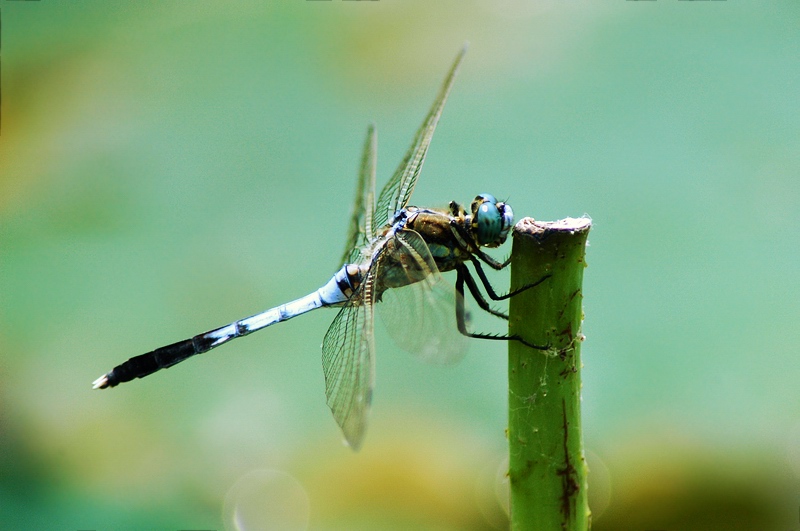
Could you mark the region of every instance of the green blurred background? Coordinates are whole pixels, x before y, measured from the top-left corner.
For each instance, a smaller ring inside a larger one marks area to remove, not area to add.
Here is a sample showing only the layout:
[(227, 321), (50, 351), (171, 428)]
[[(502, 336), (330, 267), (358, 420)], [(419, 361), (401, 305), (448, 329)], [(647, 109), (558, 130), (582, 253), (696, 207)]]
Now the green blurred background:
[[(371, 120), (379, 131), (379, 186), (396, 167), (462, 42), (471, 42), (412, 201), (425, 206), (468, 201), (481, 191), (509, 200), (518, 216), (554, 219), (587, 213), (594, 219), (585, 282), (583, 415), (595, 529), (800, 529), (800, 326), (800, 241), (794, 217), (800, 210), (800, 4), (794, 1), (459, 1), (114, 2), (2, 1), (2, 128), (0, 138), (0, 528), (11, 529), (223, 529), (237, 519), (276, 529), (498, 529), (508, 526), (503, 507), (507, 361), (504, 345), (475, 342), (457, 367), (428, 366), (397, 349), (379, 324), (376, 399), (364, 448), (358, 455), (347, 449), (325, 403), (319, 345), (334, 311), (316, 311), (159, 374), (106, 392), (91, 391), (93, 379), (127, 358), (298, 297), (320, 286), (334, 271), (343, 246), (363, 136)], [(501, 330), (501, 322), (478, 320), (483, 330)]]

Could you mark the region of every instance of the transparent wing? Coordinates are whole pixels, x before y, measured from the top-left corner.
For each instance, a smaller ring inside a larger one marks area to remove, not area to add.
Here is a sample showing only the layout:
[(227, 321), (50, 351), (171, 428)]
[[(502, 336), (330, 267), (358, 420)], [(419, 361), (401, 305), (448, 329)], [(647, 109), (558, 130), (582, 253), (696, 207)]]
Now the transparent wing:
[(467, 338), (458, 331), (456, 319), (456, 297), (460, 297), (453, 286), (442, 277), (436, 266), (427, 244), (417, 232), (404, 230), (397, 233), (392, 243), (392, 263), (397, 271), (392, 272), (393, 276), (402, 274), (413, 283), (400, 287), (386, 290), (382, 295), (379, 313), (390, 334), (398, 346), (411, 353), (419, 356), (426, 361), (440, 364), (453, 363), (461, 359), (467, 348)]
[(326, 386), (327, 403), (330, 408), (348, 443), (354, 450), (358, 450), (362, 442), (365, 431), (367, 417), (370, 406), (374, 381), (374, 312), (374, 264), (360, 287), (339, 312), (329, 328), (323, 341), (323, 368)]
[(395, 212), (405, 207), (412, 193), (427, 153), (431, 140), (454, 80), (460, 64), (467, 49), (466, 44), (456, 58), (429, 112), (415, 136), (413, 141), (404, 158), (393, 175), (382, 190), (378, 199), (374, 222), (376, 227), (382, 227)]
[(375, 183), (377, 150), (376, 148), (377, 138), (374, 124), (370, 124), (364, 146), (360, 166), (356, 194), (345, 247), (339, 266), (349, 263), (359, 262), (360, 249), (374, 236), (373, 222), (375, 205)]

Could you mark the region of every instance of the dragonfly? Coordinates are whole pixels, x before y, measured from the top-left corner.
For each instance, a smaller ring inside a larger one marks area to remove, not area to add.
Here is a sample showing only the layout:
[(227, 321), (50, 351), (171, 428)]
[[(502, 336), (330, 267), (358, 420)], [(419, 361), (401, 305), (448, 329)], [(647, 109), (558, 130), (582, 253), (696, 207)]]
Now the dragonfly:
[[(470, 204), (469, 211), (453, 200), (445, 210), (408, 206), (437, 125), (466, 50), (466, 45), (455, 59), (434, 102), (400, 164), (376, 199), (377, 135), (374, 125), (369, 126), (361, 158), (354, 204), (345, 248), (338, 270), (326, 284), (310, 294), (252, 316), (132, 358), (119, 365), (93, 382), (94, 389), (103, 389), (149, 375), (248, 334), (321, 307), (340, 308), (321, 344), (327, 404), (350, 447), (358, 451), (363, 441), (375, 380), (374, 308), (379, 305), (388, 330), (399, 346), (434, 362), (451, 362), (460, 358), (466, 350), (466, 338), (519, 341), (535, 349), (545, 350), (549, 347), (535, 345), (518, 336), (469, 332), (469, 317), (464, 300), (465, 285), (481, 309), (506, 320), (508, 316), (490, 306), (467, 264), (471, 264), (490, 299), (501, 301), (541, 283), (546, 278), (502, 296), (495, 292), (481, 264), (500, 270), (509, 265), (486, 254), (483, 249), (503, 245), (514, 223), (512, 207), (489, 194), (479, 194)], [(440, 273), (456, 270), (456, 285), (447, 282)]]

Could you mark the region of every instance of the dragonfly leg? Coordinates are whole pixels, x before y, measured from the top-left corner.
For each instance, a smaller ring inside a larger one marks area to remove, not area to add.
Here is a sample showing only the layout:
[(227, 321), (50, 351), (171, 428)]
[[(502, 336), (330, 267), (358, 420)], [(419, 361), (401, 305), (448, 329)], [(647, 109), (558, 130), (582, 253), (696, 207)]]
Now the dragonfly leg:
[(454, 217), (450, 224), (452, 230), (456, 238), (464, 250), (469, 252), (470, 256), (477, 256), (481, 260), (491, 267), (496, 270), (501, 270), (507, 266), (510, 262), (510, 258), (504, 262), (500, 262), (484, 252), (475, 245), (470, 246), (466, 242), (472, 241), (473, 237), (467, 232), (467, 229), (456, 221), (458, 209), (464, 209), (454, 202), (451, 202), (450, 206), (451, 212)]
[[(475, 280), (465, 265), (459, 264), (457, 267), (459, 277), (463, 279), (474, 299), (482, 310), (496, 316), (508, 320), (508, 315), (492, 308), (479, 289)], [(487, 285), (484, 279), (484, 284), (490, 292), (490, 298), (493, 291), (490, 286)], [(492, 297), (495, 301), (500, 299)], [(462, 287), (462, 296), (463, 294), (463, 285)]]
[(514, 296), (526, 290), (534, 287), (540, 284), (553, 275), (547, 274), (535, 282), (527, 285), (503, 295), (498, 295), (494, 290), (478, 260), (473, 256), (471, 256), (472, 262), (481, 281), (490, 298), (496, 301), (505, 300)]
[[(519, 335), (506, 335), (492, 334), (476, 333), (468, 331), (466, 327), (466, 312), (464, 302), (464, 282), (470, 283), (465, 279), (470, 275), (465, 275), (463, 272), (465, 268), (457, 268), (456, 292), (461, 296), (456, 298), (456, 309), (457, 325), (460, 333), (470, 338), (509, 341), (517, 341), (531, 348), (538, 350), (548, 350), (550, 346), (546, 346), (536, 345), (527, 341)], [(479, 306), (482, 303), (478, 302)], [(474, 278), (472, 282), (474, 285)], [(483, 302), (486, 302), (484, 298)]]
[(477, 256), (482, 261), (491, 267), (496, 270), (501, 270), (505, 268), (510, 262), (510, 258), (504, 262), (500, 262), (495, 259), (484, 252), (479, 249), (471, 254), (474, 256)]

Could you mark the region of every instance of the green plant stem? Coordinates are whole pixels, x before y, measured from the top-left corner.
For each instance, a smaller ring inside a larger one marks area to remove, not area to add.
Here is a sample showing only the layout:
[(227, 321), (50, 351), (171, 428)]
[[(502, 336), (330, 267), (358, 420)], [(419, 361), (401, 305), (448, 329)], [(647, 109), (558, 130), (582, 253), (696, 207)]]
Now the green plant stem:
[(549, 275), (542, 283), (511, 298), (509, 310), (509, 332), (535, 345), (550, 346), (546, 351), (533, 349), (517, 341), (509, 341), (509, 467), (512, 530), (588, 530), (592, 524), (587, 499), (587, 467), (584, 459), (580, 412), (581, 368), (580, 356), (582, 312), (582, 282), (585, 265), (585, 246), (591, 223), (588, 218), (567, 219), (556, 222), (537, 222), (527, 217), (518, 223), (514, 232), (511, 268), (511, 290), (521, 288)]

